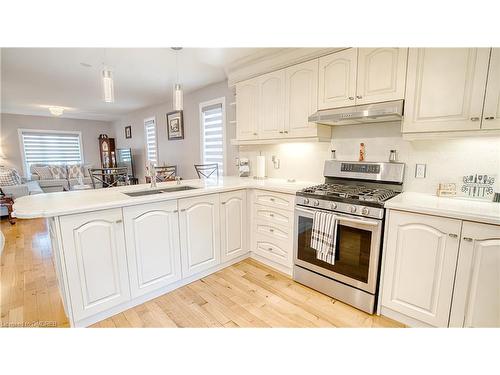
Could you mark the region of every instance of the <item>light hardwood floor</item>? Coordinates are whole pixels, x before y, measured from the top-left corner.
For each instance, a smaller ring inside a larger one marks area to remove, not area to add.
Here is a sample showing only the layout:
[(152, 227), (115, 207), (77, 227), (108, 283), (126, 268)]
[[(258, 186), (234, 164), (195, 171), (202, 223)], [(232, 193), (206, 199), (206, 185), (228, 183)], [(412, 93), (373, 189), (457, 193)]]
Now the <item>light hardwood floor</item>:
[[(288, 277), (254, 260), (248, 259), (239, 263), (93, 325), (93, 327), (400, 327), (400, 324), (386, 318), (367, 314), (295, 282)], [(31, 220), (18, 220), (17, 224), (11, 225), (5, 220), (1, 220), (1, 228), (6, 238), (6, 244), (0, 261), (0, 280), (1, 284), (0, 307), (2, 326), (47, 326), (68, 327), (68, 321), (64, 313), (58, 290), (45, 219)]]

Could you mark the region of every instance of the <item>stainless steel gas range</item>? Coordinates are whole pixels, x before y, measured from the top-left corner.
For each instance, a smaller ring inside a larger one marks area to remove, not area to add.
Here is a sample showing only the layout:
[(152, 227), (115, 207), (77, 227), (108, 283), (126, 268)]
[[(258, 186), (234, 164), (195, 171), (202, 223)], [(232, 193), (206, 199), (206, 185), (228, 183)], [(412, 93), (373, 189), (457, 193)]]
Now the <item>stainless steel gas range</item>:
[[(297, 192), (295, 210), (294, 271), (293, 276), (294, 280), (369, 313), (374, 312), (378, 287), (381, 254), (383, 239), (383, 220), (385, 215), (384, 202), (402, 191), (405, 163), (366, 162), (355, 162), (330, 160), (325, 162), (324, 170), (325, 184), (309, 187)], [(318, 211), (333, 212), (337, 221), (337, 227), (335, 241), (335, 261), (331, 264), (316, 258), (316, 250), (310, 247), (314, 214)]]

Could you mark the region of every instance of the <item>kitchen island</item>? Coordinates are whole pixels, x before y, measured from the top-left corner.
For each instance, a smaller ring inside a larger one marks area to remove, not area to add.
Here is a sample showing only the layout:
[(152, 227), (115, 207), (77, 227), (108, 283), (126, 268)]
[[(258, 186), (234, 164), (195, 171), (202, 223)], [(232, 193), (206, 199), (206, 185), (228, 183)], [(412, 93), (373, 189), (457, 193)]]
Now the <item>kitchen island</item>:
[(293, 208), (296, 191), (308, 186), (311, 182), (287, 182), (283, 180), (254, 180), (249, 178), (223, 177), (216, 179), (161, 183), (153, 190), (148, 184), (84, 191), (74, 191), (43, 194), (19, 198), (14, 205), (14, 215), (19, 218), (48, 218), (51, 241), (58, 282), (66, 314), (74, 327), (85, 327), (240, 261), (251, 255), (250, 244), (255, 214), (255, 228), (269, 229), (269, 233), (258, 233), (255, 247), (258, 253), (262, 243), (272, 262), (276, 259), (276, 266), (284, 265), (285, 269), (291, 269), (291, 261)]

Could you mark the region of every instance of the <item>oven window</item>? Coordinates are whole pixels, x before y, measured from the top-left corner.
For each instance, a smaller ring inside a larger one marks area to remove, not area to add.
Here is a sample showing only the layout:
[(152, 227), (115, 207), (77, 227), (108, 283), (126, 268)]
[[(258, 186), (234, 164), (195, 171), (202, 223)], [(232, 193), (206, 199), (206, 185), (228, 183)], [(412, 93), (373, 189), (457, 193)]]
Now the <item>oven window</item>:
[(298, 259), (329, 270), (353, 279), (366, 283), (368, 282), (369, 265), (372, 233), (371, 231), (356, 228), (344, 225), (338, 224), (335, 257), (335, 264), (333, 265), (316, 258), (316, 250), (311, 248), (310, 244), (313, 219), (307, 217), (299, 216), (298, 231)]

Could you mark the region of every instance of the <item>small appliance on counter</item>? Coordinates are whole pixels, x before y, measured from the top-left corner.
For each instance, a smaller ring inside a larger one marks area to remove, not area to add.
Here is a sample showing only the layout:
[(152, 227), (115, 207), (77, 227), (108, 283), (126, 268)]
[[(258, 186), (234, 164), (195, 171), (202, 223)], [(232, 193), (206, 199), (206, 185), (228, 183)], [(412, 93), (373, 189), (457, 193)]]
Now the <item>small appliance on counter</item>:
[(239, 177), (248, 177), (250, 174), (250, 168), (249, 159), (247, 158), (237, 158), (238, 173)]

